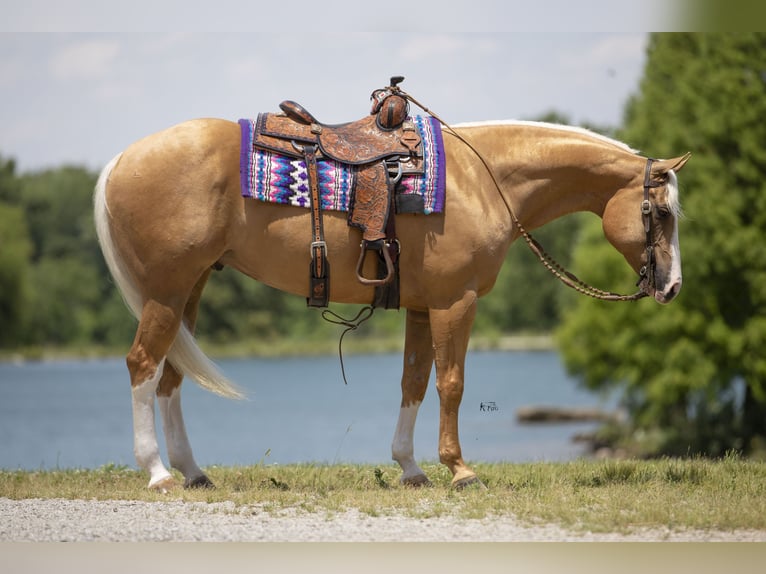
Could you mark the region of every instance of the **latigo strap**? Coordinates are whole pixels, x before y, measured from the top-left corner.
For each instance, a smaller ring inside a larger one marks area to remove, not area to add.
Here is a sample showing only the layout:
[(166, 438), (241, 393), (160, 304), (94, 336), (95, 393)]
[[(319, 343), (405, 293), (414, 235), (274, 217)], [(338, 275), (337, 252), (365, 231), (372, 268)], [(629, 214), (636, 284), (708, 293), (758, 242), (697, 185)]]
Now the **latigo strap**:
[(326, 307), (329, 301), (329, 263), (327, 259), (327, 250), (323, 230), (323, 222), (317, 170), (316, 155), (317, 145), (307, 145), (302, 147), (309, 177), (310, 197), (310, 205), (312, 213), (312, 241), (311, 245), (310, 282), (309, 296), (307, 302), (309, 306)]

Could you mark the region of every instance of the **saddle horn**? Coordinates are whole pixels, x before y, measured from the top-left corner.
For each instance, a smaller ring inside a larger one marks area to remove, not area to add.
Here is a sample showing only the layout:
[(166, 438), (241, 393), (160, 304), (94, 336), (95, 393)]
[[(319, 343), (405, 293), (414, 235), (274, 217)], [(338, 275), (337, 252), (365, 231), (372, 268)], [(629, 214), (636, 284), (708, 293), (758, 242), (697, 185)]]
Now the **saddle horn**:
[(388, 87), (395, 88), (406, 78), (403, 76), (392, 76), (390, 79), (390, 86)]
[(306, 125), (317, 124), (319, 123), (310, 112), (308, 112), (302, 105), (290, 100), (285, 100), (279, 104), (280, 109), (289, 117), (293, 120)]

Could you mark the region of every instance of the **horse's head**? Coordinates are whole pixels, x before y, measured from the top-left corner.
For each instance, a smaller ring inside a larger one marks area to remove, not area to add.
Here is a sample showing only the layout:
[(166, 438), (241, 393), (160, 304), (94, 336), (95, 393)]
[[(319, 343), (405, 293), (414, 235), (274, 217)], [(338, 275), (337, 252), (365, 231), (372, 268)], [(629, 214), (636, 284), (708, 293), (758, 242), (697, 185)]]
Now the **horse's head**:
[(645, 173), (628, 187), (617, 192), (608, 203), (603, 214), (603, 228), (606, 237), (640, 276), (639, 285), (642, 290), (660, 303), (668, 303), (679, 293), (682, 283), (681, 260), (678, 236), (678, 221), (680, 214), (676, 174), (684, 165), (690, 157), (689, 153), (679, 158), (664, 160), (647, 160)]

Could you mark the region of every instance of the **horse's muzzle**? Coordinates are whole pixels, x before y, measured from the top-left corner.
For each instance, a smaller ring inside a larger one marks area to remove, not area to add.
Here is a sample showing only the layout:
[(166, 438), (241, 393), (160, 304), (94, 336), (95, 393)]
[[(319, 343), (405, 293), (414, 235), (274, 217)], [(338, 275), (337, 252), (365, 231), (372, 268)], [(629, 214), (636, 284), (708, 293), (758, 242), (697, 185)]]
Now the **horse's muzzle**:
[(674, 281), (667, 287), (663, 290), (655, 289), (654, 293), (654, 297), (657, 302), (661, 304), (668, 304), (677, 296), (680, 291), (682, 283), (681, 279), (679, 279)]

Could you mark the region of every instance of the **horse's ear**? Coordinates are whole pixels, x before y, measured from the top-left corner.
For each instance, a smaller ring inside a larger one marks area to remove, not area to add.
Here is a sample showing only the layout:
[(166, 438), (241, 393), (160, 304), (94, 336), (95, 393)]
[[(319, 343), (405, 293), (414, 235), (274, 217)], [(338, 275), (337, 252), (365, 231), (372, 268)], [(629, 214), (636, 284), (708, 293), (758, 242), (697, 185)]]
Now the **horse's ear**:
[(675, 158), (663, 160), (659, 160), (654, 163), (652, 169), (653, 174), (660, 175), (664, 174), (671, 170), (672, 170), (676, 173), (682, 169), (691, 156), (691, 152), (687, 152), (685, 155)]

